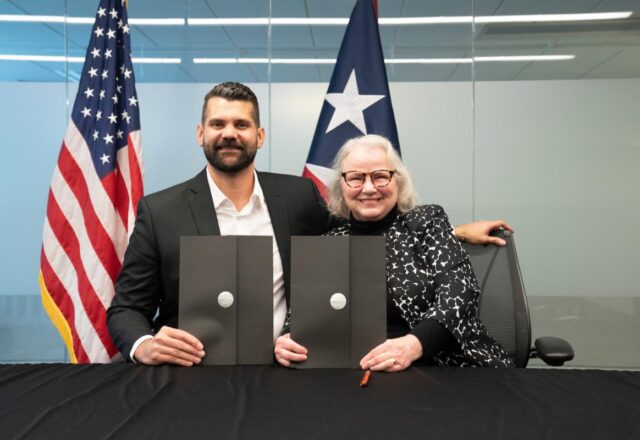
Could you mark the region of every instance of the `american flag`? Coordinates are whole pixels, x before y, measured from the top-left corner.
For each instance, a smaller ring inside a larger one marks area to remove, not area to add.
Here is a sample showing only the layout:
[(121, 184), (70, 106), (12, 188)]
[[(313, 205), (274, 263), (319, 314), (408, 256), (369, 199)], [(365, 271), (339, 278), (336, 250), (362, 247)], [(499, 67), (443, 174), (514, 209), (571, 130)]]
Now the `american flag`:
[(126, 6), (124, 0), (100, 0), (73, 109), (50, 186), (44, 227), (39, 280), (43, 305), (67, 346), (71, 361), (75, 363), (109, 362), (118, 355), (106, 328), (106, 311), (114, 294), (114, 285), (134, 223), (137, 204), (143, 192), (142, 173), (143, 169), (138, 102), (134, 81)]
[(348, 139), (367, 134), (376, 134), (384, 136), (389, 139), (396, 149), (400, 151), (396, 126), (387, 79), (377, 20), (377, 0), (358, 0), (351, 15), (341, 46), (316, 128), (312, 143), (302, 176), (312, 179), (325, 199), (327, 185), (333, 175), (331, 167), (337, 151)]

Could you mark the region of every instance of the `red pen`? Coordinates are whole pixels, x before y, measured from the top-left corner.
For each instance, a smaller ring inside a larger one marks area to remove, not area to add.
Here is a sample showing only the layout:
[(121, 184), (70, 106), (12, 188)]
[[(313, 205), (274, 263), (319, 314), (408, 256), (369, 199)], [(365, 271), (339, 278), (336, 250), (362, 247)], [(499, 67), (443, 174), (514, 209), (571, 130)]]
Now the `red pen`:
[(360, 387), (366, 387), (368, 384), (370, 378), (371, 372), (371, 370), (366, 370), (360, 382)]

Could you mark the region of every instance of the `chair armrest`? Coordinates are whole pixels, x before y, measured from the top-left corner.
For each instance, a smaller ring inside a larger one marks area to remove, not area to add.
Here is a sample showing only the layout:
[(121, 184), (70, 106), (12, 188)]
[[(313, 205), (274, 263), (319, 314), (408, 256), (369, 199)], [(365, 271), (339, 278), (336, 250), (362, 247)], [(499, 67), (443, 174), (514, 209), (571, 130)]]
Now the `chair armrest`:
[(547, 365), (554, 366), (562, 366), (564, 363), (573, 359), (575, 355), (572, 347), (566, 340), (555, 337), (548, 336), (546, 337), (539, 337), (534, 341), (535, 350), (532, 350), (533, 357), (538, 357), (544, 361)]

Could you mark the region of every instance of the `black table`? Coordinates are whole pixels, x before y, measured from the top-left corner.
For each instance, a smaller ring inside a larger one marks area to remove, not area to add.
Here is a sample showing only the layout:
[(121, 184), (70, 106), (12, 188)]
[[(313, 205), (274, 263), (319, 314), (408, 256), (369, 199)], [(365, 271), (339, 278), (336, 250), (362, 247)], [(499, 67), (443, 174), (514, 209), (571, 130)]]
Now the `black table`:
[(157, 438), (196, 439), (270, 438), (311, 439), (416, 439), (421, 438), (486, 439), (559, 439), (563, 438), (596, 439), (640, 439), (640, 372), (549, 369), (510, 370), (480, 369), (412, 368), (405, 372), (392, 374), (374, 373), (367, 388), (358, 387), (362, 372), (355, 370), (291, 370), (276, 366), (236, 367), (149, 367), (131, 364), (87, 365), (44, 364), (40, 365), (0, 365), (0, 438), (50, 439)]

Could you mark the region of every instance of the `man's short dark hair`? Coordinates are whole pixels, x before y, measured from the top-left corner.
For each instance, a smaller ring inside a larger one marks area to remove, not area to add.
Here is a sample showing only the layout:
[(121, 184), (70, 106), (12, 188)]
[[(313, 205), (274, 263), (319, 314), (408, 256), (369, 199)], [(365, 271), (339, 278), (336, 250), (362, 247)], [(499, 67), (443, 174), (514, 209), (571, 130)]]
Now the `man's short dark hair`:
[(217, 85), (207, 93), (205, 97), (202, 112), (202, 123), (205, 123), (206, 112), (208, 100), (214, 97), (219, 97), (231, 101), (241, 101), (250, 102), (253, 106), (252, 116), (258, 128), (260, 126), (259, 107), (257, 98), (254, 92), (250, 88), (243, 84), (236, 82), (225, 82)]

